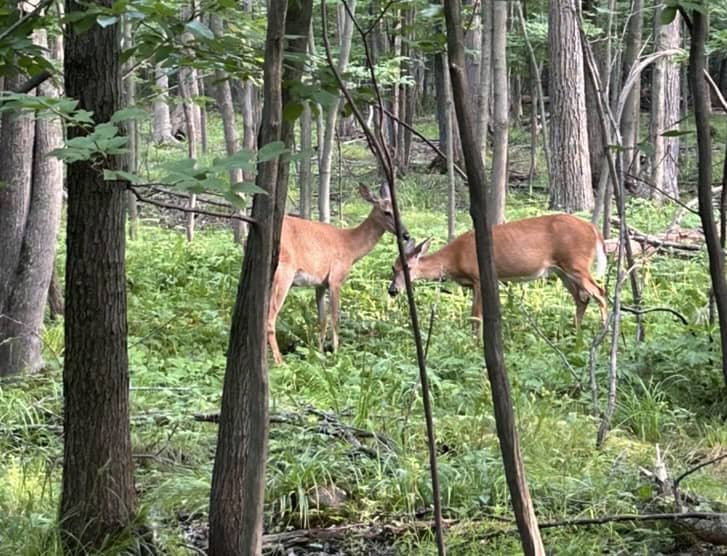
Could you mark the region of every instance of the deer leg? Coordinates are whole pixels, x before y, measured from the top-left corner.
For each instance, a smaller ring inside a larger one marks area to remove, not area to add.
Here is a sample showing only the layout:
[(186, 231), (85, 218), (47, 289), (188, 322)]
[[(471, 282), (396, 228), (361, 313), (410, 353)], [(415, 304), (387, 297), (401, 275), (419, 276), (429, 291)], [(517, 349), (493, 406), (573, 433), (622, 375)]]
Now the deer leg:
[(319, 349), (322, 353), (324, 347), (325, 338), (327, 330), (327, 319), (325, 303), (326, 286), (318, 286), (315, 288), (316, 294), (316, 301), (319, 323)]
[(294, 278), (294, 271), (284, 266), (279, 265), (275, 273), (271, 290), (270, 303), (267, 324), (267, 337), (273, 356), (275, 364), (280, 364), (284, 361), (277, 342), (276, 333), (276, 320), (291, 286)]
[(591, 277), (589, 273), (583, 272), (577, 272), (560, 275), (563, 282), (569, 290), (575, 301), (576, 305), (576, 325), (579, 327), (585, 312), (586, 308), (591, 297), (595, 299), (599, 306), (599, 310), (602, 321), (605, 325), (607, 318), (607, 304), (605, 298), (605, 292)]
[(330, 297), (331, 320), (332, 336), (332, 346), (333, 352), (336, 352), (338, 348), (338, 334), (337, 332), (340, 314), (340, 285), (335, 285), (331, 284), (329, 289)]
[(476, 283), (473, 287), (472, 321), (472, 333), (477, 339), (481, 339), (481, 329), (483, 309), (482, 304), (481, 288), (479, 283)]

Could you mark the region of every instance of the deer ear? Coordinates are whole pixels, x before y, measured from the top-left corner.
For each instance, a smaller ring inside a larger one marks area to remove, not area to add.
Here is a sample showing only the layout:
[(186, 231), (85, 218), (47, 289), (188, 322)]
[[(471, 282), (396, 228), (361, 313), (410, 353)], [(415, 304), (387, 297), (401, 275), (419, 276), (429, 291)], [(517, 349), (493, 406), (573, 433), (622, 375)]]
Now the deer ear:
[(376, 202), (367, 186), (363, 184), (359, 184), (359, 192), (362, 198), (368, 202), (371, 203)]
[(405, 247), (405, 254), (408, 260), (415, 257), (417, 258), (426, 253), (429, 247), (432, 238), (427, 238), (419, 244), (415, 245), (414, 239), (408, 241)]
[(390, 191), (388, 184), (385, 183), (381, 185), (379, 192), (379, 196), (383, 199), (389, 199), (391, 198)]
[(425, 255), (430, 246), (431, 242), (431, 238), (427, 238), (418, 245), (417, 245), (415, 249), (415, 253), (419, 256)]

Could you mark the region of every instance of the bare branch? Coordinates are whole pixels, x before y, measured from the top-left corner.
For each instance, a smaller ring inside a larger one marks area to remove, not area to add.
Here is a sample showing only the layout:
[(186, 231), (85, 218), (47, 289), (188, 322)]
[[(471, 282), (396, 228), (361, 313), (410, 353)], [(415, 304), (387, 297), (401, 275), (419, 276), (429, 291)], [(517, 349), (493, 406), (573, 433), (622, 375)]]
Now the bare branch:
[(253, 218), (245, 215), (237, 214), (227, 214), (197, 209), (193, 209), (159, 201), (143, 197), (133, 186), (129, 186), (126, 188), (133, 193), (139, 202), (150, 204), (162, 208), (180, 211), (189, 214), (199, 214), (218, 218), (239, 220), (253, 224), (257, 224), (257, 221)]

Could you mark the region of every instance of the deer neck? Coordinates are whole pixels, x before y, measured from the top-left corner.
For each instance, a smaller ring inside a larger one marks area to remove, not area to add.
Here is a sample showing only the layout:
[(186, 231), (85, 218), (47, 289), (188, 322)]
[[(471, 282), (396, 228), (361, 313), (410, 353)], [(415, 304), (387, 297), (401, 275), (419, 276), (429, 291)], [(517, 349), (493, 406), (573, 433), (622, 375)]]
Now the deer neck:
[(349, 251), (353, 256), (354, 261), (355, 261), (367, 254), (374, 248), (386, 230), (379, 224), (375, 221), (372, 211), (362, 223), (355, 227), (345, 230), (347, 236), (351, 247)]

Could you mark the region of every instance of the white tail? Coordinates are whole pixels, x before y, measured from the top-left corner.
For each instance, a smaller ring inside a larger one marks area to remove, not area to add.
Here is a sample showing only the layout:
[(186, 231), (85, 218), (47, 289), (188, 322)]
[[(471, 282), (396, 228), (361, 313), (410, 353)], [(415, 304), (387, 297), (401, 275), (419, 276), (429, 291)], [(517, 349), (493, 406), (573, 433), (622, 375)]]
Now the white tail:
[[(371, 251), (385, 232), (396, 233), (394, 219), (388, 187), (382, 185), (379, 197), (373, 196), (363, 184), (359, 190), (363, 198), (373, 205), (370, 214), (358, 227), (347, 229), (338, 229), (328, 224), (289, 216), (284, 217), (282, 228), (279, 260), (273, 280), (267, 327), (267, 337), (276, 363), (282, 363), (282, 357), (276, 338), (276, 320), (291, 286), (304, 286), (315, 287), (320, 329), (320, 346), (322, 350), (326, 332), (325, 291), (329, 289), (333, 350), (338, 348), (337, 326), (339, 313), (340, 289), (354, 263)], [(403, 238), (408, 240), (408, 232), (402, 227)]]
[[(594, 298), (598, 304), (602, 320), (606, 322), (607, 308), (604, 290), (594, 280), (589, 270), (596, 256), (600, 273), (605, 270), (606, 262), (605, 248), (601, 235), (592, 224), (568, 214), (556, 214), (525, 219), (495, 226), (492, 231), (495, 268), (498, 278), (503, 281), (527, 281), (546, 276), (551, 270), (557, 274), (574, 299), (576, 306), (576, 326), (579, 327), (590, 298)], [(405, 257), (412, 280), (448, 278), (460, 284), (474, 289), (473, 318), (482, 319), (482, 308), (478, 266), (473, 231), (468, 231), (432, 255), (424, 256), (429, 246), (429, 239), (409, 249)], [(388, 291), (392, 295), (396, 295), (404, 283), (402, 262), (397, 259), (394, 266), (394, 276)]]

